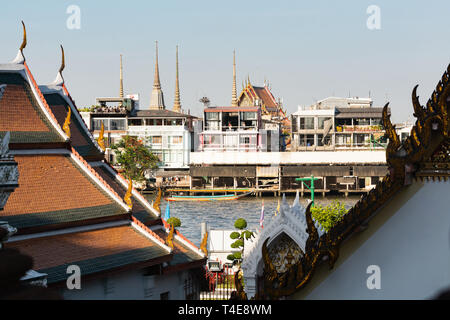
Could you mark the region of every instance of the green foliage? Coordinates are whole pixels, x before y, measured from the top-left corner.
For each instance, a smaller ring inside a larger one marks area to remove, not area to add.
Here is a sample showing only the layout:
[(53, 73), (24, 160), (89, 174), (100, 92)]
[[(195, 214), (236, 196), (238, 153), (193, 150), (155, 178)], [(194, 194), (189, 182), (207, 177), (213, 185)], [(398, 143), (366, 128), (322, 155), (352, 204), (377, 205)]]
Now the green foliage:
[(253, 237), (253, 232), (246, 230), (243, 232), (246, 240), (251, 239), (249, 238)]
[(242, 230), (246, 228), (247, 227), (247, 223), (245, 219), (241, 218), (240, 218), (236, 220), (234, 225), (236, 229)]
[(111, 148), (117, 156), (117, 163), (121, 166), (124, 171), (123, 173), (126, 178), (138, 182), (145, 181), (145, 172), (150, 169), (156, 169), (159, 161), (158, 157), (150, 152), (148, 148), (144, 145), (142, 141), (136, 137), (132, 136), (124, 136), (121, 141), (111, 146)]
[(229, 254), (227, 257), (227, 259), (232, 261), (236, 260), (236, 258), (234, 254)]
[(168, 224), (172, 226), (173, 224), (174, 228), (176, 228), (181, 226), (181, 222), (179, 218), (175, 217), (170, 217), (167, 221)]
[(236, 259), (238, 260), (242, 258), (242, 253), (240, 252), (236, 252), (233, 254), (235, 258)]
[(232, 261), (241, 259), (244, 248), (244, 239), (250, 239), (253, 235), (252, 231), (244, 230), (247, 226), (247, 223), (245, 219), (241, 218), (240, 218), (235, 221), (234, 227), (238, 229), (243, 231), (239, 232), (235, 231), (230, 234), (230, 238), (234, 240), (235, 240), (230, 246), (234, 249), (240, 249), (240, 251), (234, 253), (227, 256), (227, 259)]
[(240, 233), (238, 232), (233, 232), (230, 234), (230, 238), (233, 239), (238, 239), (240, 237)]
[(312, 218), (320, 224), (323, 231), (327, 232), (338, 222), (342, 219), (342, 217), (349, 211), (345, 208), (345, 204), (341, 203), (335, 199), (330, 205), (324, 207), (322, 206), (317, 206), (311, 207)]

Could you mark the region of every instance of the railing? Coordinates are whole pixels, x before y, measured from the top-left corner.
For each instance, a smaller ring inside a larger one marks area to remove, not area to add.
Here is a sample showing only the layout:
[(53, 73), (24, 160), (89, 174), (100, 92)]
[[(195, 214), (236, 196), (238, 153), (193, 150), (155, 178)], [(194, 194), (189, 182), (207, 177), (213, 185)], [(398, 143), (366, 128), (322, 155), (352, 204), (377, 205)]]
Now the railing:
[(232, 267), (223, 266), (225, 267), (219, 272), (213, 272), (209, 270), (205, 266), (205, 279), (207, 282), (208, 286), (206, 291), (200, 292), (200, 300), (228, 300), (231, 298), (232, 292), (236, 290), (234, 282), (234, 271)]
[(228, 132), (247, 131), (258, 131), (258, 127), (254, 126), (228, 126), (224, 125), (220, 127), (217, 127), (205, 126), (205, 131), (217, 131)]
[(380, 125), (342, 125), (340, 126), (336, 126), (336, 132), (366, 132), (383, 131), (383, 127)]

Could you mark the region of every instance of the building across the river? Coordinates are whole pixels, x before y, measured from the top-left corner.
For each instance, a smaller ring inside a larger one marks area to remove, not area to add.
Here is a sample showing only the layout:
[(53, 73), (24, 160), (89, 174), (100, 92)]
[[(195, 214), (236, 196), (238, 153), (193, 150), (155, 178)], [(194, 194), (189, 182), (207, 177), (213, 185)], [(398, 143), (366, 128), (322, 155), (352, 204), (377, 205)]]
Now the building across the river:
[(373, 101), (369, 98), (343, 98), (329, 97), (307, 108), (301, 108), (300, 106), (298, 111), (291, 115), (292, 135), (291, 151), (351, 150), (366, 149), (384, 149), (387, 140), (383, 138), (384, 133), (384, 129), (381, 123), (382, 117), (382, 107), (372, 107)]
[(110, 163), (115, 164), (115, 157), (109, 146), (120, 141), (124, 135), (139, 137), (160, 160), (159, 165), (159, 170), (154, 174), (156, 178), (162, 180), (166, 177), (177, 175), (184, 179), (188, 174), (190, 159), (190, 154), (194, 149), (194, 128), (199, 125), (196, 117), (184, 112), (181, 107), (178, 66), (178, 47), (176, 54), (176, 80), (174, 104), (172, 110), (166, 109), (159, 76), (158, 50), (156, 45), (155, 72), (150, 107), (140, 110), (138, 95), (123, 96), (122, 71), (121, 63), (121, 95), (117, 98), (97, 98), (97, 105), (88, 112), (83, 112), (83, 116), (94, 137), (98, 139), (103, 124), (106, 146), (106, 157)]

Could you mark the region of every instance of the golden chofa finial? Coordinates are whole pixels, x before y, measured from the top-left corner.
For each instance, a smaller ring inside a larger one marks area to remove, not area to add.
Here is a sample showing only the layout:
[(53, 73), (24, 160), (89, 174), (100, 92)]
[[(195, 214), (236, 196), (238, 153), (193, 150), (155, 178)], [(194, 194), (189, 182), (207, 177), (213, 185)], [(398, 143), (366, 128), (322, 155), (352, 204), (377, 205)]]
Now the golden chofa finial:
[(23, 54), (23, 49), (26, 47), (27, 43), (26, 28), (24, 23), (22, 20), (23, 30), (23, 40), (16, 57), (15, 58), (11, 63), (18, 64), (24, 64), (25, 60), (25, 58)]
[(71, 134), (70, 127), (71, 113), (71, 109), (69, 105), (68, 112), (68, 113), (63, 126), (63, 130), (64, 130), (66, 134), (69, 138), (70, 140)]
[(208, 236), (208, 232), (205, 232), (204, 236), (201, 242), (200, 249), (205, 255), (206, 256), (208, 255), (207, 246)]
[(124, 200), (126, 204), (127, 204), (130, 209), (132, 209), (132, 203), (131, 198), (133, 185), (132, 187), (132, 179), (129, 179), (129, 182), (128, 189), (124, 197)]
[(25, 48), (27, 44), (27, 40), (26, 29), (25, 25), (23, 21), (21, 21), (23, 26), (23, 40), (19, 50), (22, 52), (24, 48)]
[(60, 45), (61, 51), (61, 65), (59, 71), (59, 73), (63, 73), (62, 72), (65, 68), (65, 58), (64, 49), (62, 45)]
[(97, 138), (97, 142), (100, 148), (104, 151), (105, 151), (106, 147), (105, 149), (104, 136), (104, 125), (102, 120), (101, 125), (101, 127), (99, 137)]
[(171, 248), (173, 249), (174, 247), (173, 243), (174, 233), (174, 226), (172, 223), (170, 226), (170, 231), (168, 236), (166, 240), (167, 241), (167, 245)]

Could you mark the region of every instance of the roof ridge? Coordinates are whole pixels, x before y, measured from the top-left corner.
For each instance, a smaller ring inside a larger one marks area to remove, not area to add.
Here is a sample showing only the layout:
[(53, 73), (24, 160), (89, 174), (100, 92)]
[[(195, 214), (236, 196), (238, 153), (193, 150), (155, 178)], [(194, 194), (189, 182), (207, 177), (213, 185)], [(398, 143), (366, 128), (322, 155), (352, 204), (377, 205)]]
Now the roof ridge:
[[(136, 190), (132, 185), (132, 196), (138, 198), (144, 206), (148, 208), (151, 212), (157, 216), (155, 217), (159, 217), (159, 214), (153, 212), (153, 208), (149, 202), (140, 194), (138, 190)], [(127, 183), (127, 179), (122, 175), (108, 162), (103, 162), (106, 166), (114, 172), (115, 172), (118, 177), (119, 180), (122, 179), (122, 186), (123, 184), (123, 183)]]
[[(184, 236), (179, 230), (175, 230), (177, 235), (189, 244), (191, 245), (198, 250), (200, 250), (195, 244)], [(162, 217), (161, 220), (163, 222), (164, 226), (166, 229), (166, 230), (171, 227), (170, 226)]]
[(165, 246), (166, 246), (165, 241), (157, 234), (153, 231), (147, 226), (136, 218), (137, 217), (131, 216), (132, 222), (134, 223), (157, 239), (159, 241)]
[[(100, 176), (84, 158), (75, 150), (73, 146), (71, 146), (71, 151), (74, 156), (82, 162), (89, 171), (115, 196), (119, 199), (123, 200), (122, 199), (114, 189)], [(125, 204), (122, 200), (120, 204)]]
[(79, 117), (84, 125), (84, 130), (87, 134), (96, 148), (102, 153), (104, 153), (103, 152), (92, 134), (89, 130), (87, 125), (80, 113), (80, 112), (77, 107), (68, 90), (64, 83), (63, 82), (62, 88), (67, 97), (70, 101), (72, 104), (74, 108), (76, 113), (78, 113)]
[[(53, 126), (57, 125), (58, 126), (56, 129), (60, 127), (56, 118), (50, 108), (34, 78), (26, 62), (26, 60), (23, 65), (25, 66), (25, 69), (29, 77), (31, 82), (35, 89), (38, 96), (47, 112), (48, 112), (54, 123)], [(65, 135), (66, 141), (70, 138), (62, 131), (62, 127), (61, 130), (56, 131), (61, 131), (60, 134), (62, 133), (63, 135), (63, 139)]]

